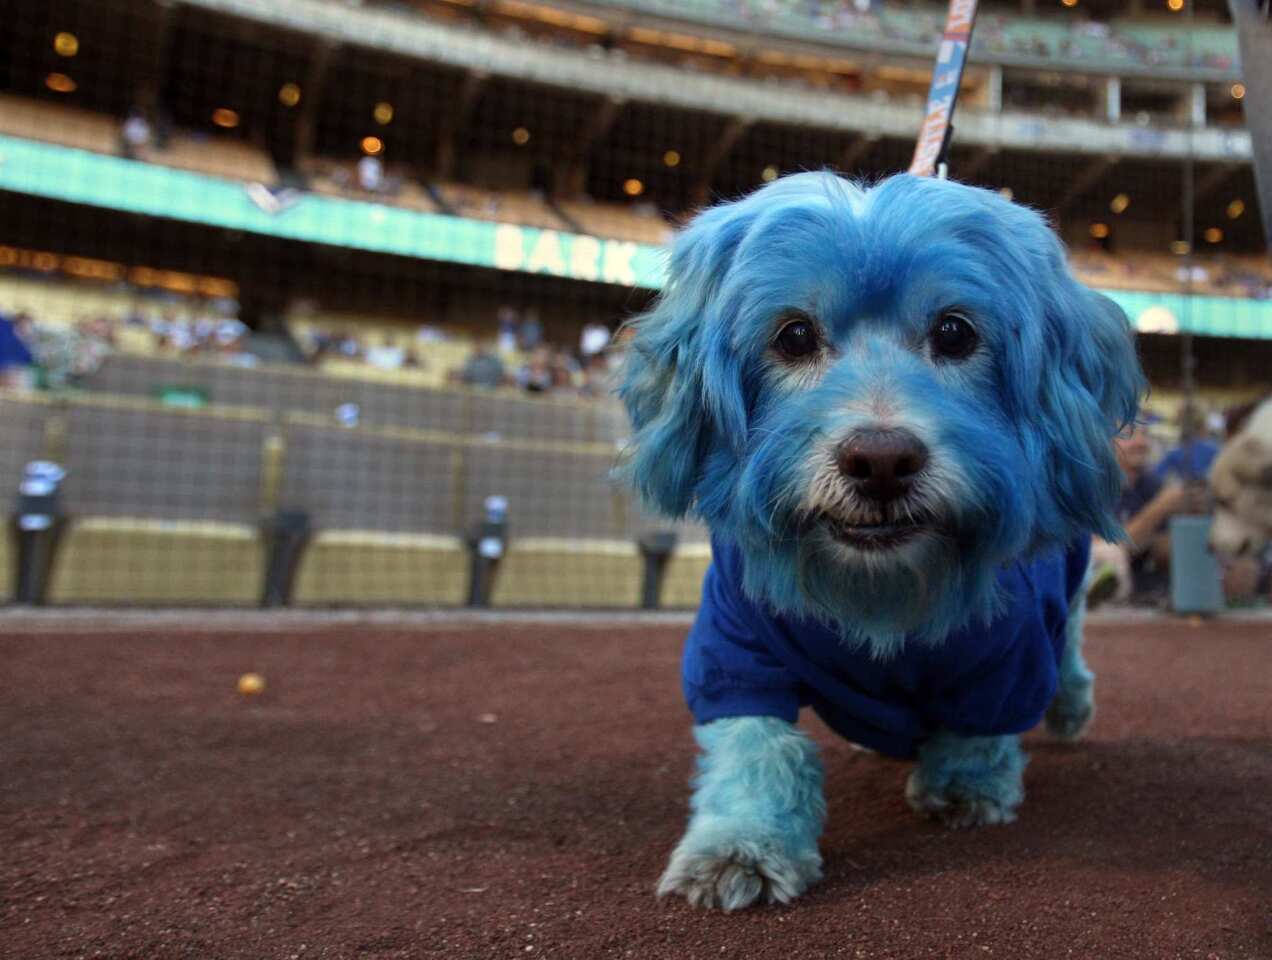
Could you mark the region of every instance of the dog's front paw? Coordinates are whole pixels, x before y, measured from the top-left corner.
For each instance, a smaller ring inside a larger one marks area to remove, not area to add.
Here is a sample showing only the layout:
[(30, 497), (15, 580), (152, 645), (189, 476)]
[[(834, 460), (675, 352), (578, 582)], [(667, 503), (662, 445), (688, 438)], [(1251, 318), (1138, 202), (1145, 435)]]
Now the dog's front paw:
[(718, 842), (703, 846), (691, 843), (688, 837), (675, 850), (658, 886), (658, 896), (673, 894), (684, 896), (693, 906), (722, 909), (727, 912), (744, 908), (758, 902), (773, 903), (788, 903), (821, 878), (821, 856), (815, 851), (793, 854), (776, 838)]
[(917, 812), (938, 820), (948, 827), (957, 828), (1012, 823), (1016, 818), (1016, 811), (1024, 796), (998, 796), (955, 782), (948, 783), (944, 789), (934, 789), (926, 784), (919, 770), (915, 770), (909, 776), (906, 787), (906, 798), (911, 808)]
[(951, 827), (962, 827), (1012, 823), (1016, 818), (1016, 811), (1023, 800), (1023, 771), (1027, 760), (1014, 736), (966, 737), (942, 732), (920, 747), (919, 763), (906, 782), (906, 799), (915, 811), (934, 818)]
[(1045, 717), (1046, 728), (1053, 736), (1065, 741), (1076, 741), (1085, 733), (1095, 713), (1095, 707), (1092, 684), (1088, 682), (1062, 686), (1047, 709)]

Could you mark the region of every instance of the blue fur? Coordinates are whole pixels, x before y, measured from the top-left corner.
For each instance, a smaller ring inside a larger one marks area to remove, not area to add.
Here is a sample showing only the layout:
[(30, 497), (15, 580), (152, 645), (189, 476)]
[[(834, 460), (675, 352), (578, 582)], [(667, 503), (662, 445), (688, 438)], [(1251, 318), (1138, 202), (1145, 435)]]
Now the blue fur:
[(745, 906), (762, 897), (771, 902), (787, 902), (821, 877), (821, 858), (816, 845), (825, 819), (822, 767), (813, 743), (792, 725), (774, 718), (749, 717), (719, 720), (694, 729), (700, 749), (690, 823), (659, 885), (659, 894), (682, 893), (699, 906), (718, 906), (728, 910)]
[(1046, 713), (1046, 726), (1051, 733), (1065, 740), (1075, 740), (1083, 733), (1094, 715), (1094, 675), (1085, 662), (1082, 651), (1087, 590), (1085, 583), (1072, 602), (1066, 624), (1066, 642), (1059, 666), (1059, 679), (1057, 691)]
[[(1094, 533), (1113, 540), (1121, 535), (1112, 511), (1121, 481), (1110, 440), (1135, 414), (1143, 384), (1127, 319), (1111, 301), (1082, 287), (1071, 275), (1058, 241), (1040, 215), (987, 191), (945, 181), (898, 175), (867, 189), (824, 172), (786, 177), (739, 201), (706, 210), (681, 234), (672, 251), (669, 282), (652, 310), (637, 319), (621, 392), (635, 428), (626, 464), (627, 477), (649, 502), (672, 517), (693, 513), (744, 550), (747, 594), (781, 612), (818, 617), (886, 655), (906, 634), (933, 641), (976, 618), (987, 621), (997, 609), (993, 573), (1004, 561)], [(826, 563), (826, 543), (803, 533), (798, 505), (814, 444), (869, 422), (847, 404), (875, 393), (927, 418), (956, 469), (967, 479), (962, 497), (949, 505), (951, 536), (908, 570)], [(840, 352), (814, 386), (790, 387), (777, 375), (767, 349), (782, 314), (795, 307), (816, 316)], [(933, 364), (919, 352), (934, 315), (952, 305), (971, 313), (986, 356), (958, 367)]]
[(960, 826), (1012, 822), (1024, 796), (1022, 776), (1027, 760), (1015, 735), (979, 737), (966, 737), (941, 731), (920, 748), (918, 762), (907, 787), (907, 798), (916, 810), (941, 818), (953, 826)]
[[(995, 574), (1005, 563), (1097, 533), (1108, 540), (1121, 537), (1113, 512), (1121, 480), (1110, 439), (1135, 416), (1143, 385), (1127, 320), (1114, 303), (1075, 282), (1058, 241), (1039, 215), (982, 189), (901, 175), (866, 188), (825, 172), (782, 179), (741, 200), (705, 211), (681, 234), (672, 251), (669, 282), (652, 310), (636, 320), (621, 392), (635, 429), (625, 465), (628, 480), (650, 503), (673, 518), (692, 513), (743, 551), (745, 593), (779, 613), (817, 618), (885, 658), (907, 637), (933, 643), (978, 618), (987, 623), (999, 608)], [(787, 901), (821, 876), (817, 840), (825, 816), (821, 767), (811, 743), (788, 722), (768, 717), (735, 717), (694, 728), (701, 752), (689, 825), (658, 887), (701, 905), (736, 909), (761, 899)], [(938, 533), (920, 543), (902, 562), (846, 562), (804, 514), (820, 450), (877, 420), (879, 406), (892, 407), (922, 427), (947, 469)], [(966, 737), (941, 730), (923, 743), (906, 791), (912, 806), (954, 825), (1011, 822), (1023, 797), (1024, 756), (1016, 736)], [(1047, 721), (1060, 736), (1076, 736), (1090, 717), (1092, 677), (1081, 657), (1081, 598), (1070, 612), (1059, 688)], [(835, 349), (812, 377), (791, 377), (768, 349), (783, 317), (794, 308), (813, 317)], [(954, 307), (972, 318), (982, 345), (964, 364), (936, 364), (923, 349), (933, 318)]]

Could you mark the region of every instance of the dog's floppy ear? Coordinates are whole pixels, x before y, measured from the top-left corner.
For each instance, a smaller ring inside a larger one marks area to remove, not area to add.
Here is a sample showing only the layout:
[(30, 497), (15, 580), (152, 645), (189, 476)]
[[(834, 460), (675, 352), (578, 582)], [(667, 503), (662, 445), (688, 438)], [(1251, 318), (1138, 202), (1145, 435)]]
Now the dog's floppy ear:
[(1112, 439), (1137, 417), (1140, 399), (1146, 388), (1135, 346), (1133, 330), (1124, 311), (1113, 301), (1080, 285), (1069, 272), (1057, 242), (1050, 241), (1056, 252), (1050, 257), (1050, 283), (1043, 286), (1045, 321), (1041, 348), (1052, 355), (1052, 362), (1043, 366), (1038, 395), (1046, 468), (1051, 474), (1055, 510), (1046, 529), (1039, 531), (1044, 539), (1069, 539), (1093, 532), (1108, 540), (1117, 540), (1124, 536), (1113, 512), (1123, 483)]
[(739, 393), (727, 326), (720, 321), (722, 287), (732, 259), (750, 223), (745, 200), (712, 208), (698, 216), (678, 237), (671, 252), (668, 280), (653, 308), (629, 323), (632, 333), (619, 390), (634, 429), (621, 472), (649, 503), (673, 518), (685, 514), (693, 503), (704, 460), (722, 436), (740, 440), (745, 430), (745, 413)]

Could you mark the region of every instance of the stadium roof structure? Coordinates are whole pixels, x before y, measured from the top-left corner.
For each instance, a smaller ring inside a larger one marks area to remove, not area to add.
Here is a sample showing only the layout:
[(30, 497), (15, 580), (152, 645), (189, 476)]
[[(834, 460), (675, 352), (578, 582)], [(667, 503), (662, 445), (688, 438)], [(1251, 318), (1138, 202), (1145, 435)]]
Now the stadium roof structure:
[[(978, 31), (972, 42), (974, 61), (1011, 67), (1190, 80), (1230, 81), (1241, 78), (1240, 56), (1233, 27), (1217, 23), (1193, 23), (1188, 29), (1189, 44), (1184, 49), (1168, 41), (1184, 29), (1183, 23), (1130, 21), (1095, 26), (1084, 18), (1039, 17), (991, 10), (980, 12)], [(845, 50), (931, 59), (938, 45), (944, 19), (944, 8), (934, 3), (926, 9), (875, 4), (868, 14), (856, 12), (838, 22), (810, 6), (796, 3), (739, 3), (734, 0), (553, 0), (552, 7), (604, 15), (630, 23), (661, 22), (698, 25), (723, 38), (763, 35)]]
[[(330, 40), (423, 60), (482, 75), (497, 76), (595, 94), (620, 102), (643, 101), (686, 109), (730, 113), (748, 123), (763, 121), (855, 132), (864, 136), (912, 139), (921, 119), (922, 108), (877, 102), (865, 97), (801, 89), (752, 79), (692, 73), (671, 66), (631, 61), (596, 51), (574, 50), (527, 42), (437, 22), (398, 11), (349, 7), (324, 0), (290, 0), (286, 3), (263, 3), (258, 0), (186, 0), (186, 5)], [(1198, 127), (1181, 129), (1107, 124), (1074, 117), (1045, 117), (1032, 113), (978, 111), (964, 107), (959, 113), (959, 143), (987, 148), (1089, 155), (1094, 157), (1133, 155), (1247, 163), (1252, 155), (1247, 130)]]
[[(49, 199), (299, 241), (442, 262), (651, 289), (662, 285), (665, 267), (662, 247), (531, 227), (408, 210), (375, 203), (309, 194), (284, 209), (269, 213), (252, 199), (245, 183), (55, 145), (0, 136), (0, 189)], [(1107, 290), (1143, 332), (1272, 339), (1272, 301), (1167, 293)]]

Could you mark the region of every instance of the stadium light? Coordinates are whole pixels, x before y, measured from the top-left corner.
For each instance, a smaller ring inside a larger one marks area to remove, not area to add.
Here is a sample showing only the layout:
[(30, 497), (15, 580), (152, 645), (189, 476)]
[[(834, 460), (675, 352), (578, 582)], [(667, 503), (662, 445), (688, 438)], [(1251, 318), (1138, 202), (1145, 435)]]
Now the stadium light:
[(62, 93), (69, 93), (74, 92), (77, 88), (77, 84), (72, 78), (65, 74), (55, 72), (48, 75), (45, 79), (45, 84), (47, 88), (55, 92)]
[(524, 127), (516, 127), (512, 133), (512, 141), (519, 146), (523, 146), (529, 142), (531, 136), (529, 130)]
[(1204, 231), (1203, 237), (1209, 244), (1219, 244), (1223, 239), (1224, 235), (1223, 230), (1217, 227), (1210, 227)]
[(72, 33), (63, 31), (56, 34), (53, 41), (53, 47), (56, 53), (63, 57), (70, 58), (77, 55), (79, 47), (79, 42), (77, 37)]
[(366, 136), (360, 141), (360, 146), (363, 153), (369, 156), (375, 156), (379, 154), (383, 151), (384, 147), (383, 141), (378, 137), (374, 136)]
[(764, 182), (771, 182), (778, 178), (778, 168), (774, 165), (770, 164), (763, 169), (761, 173), (761, 177)]
[(1244, 84), (1240, 82), (1236, 82), (1231, 85), (1230, 91), (1231, 97), (1236, 100), (1240, 100), (1244, 98), (1246, 90)]
[(668, 149), (663, 156), (663, 162), (666, 167), (673, 168), (679, 165), (681, 158), (680, 153), (673, 149)]
[(1062, 5), (1066, 7), (1071, 8), (1076, 6), (1079, 0), (1061, 0)]
[(1167, 6), (1169, 10), (1176, 13), (1182, 11), (1184, 7), (1184, 0), (1167, 0)]
[(1118, 193), (1110, 202), (1110, 209), (1113, 214), (1122, 214), (1129, 206), (1130, 201), (1129, 196), (1125, 193)]
[(295, 82), (287, 82), (282, 85), (279, 90), (278, 95), (279, 102), (283, 105), (290, 108), (296, 106), (299, 102), (301, 98), (301, 88)]
[(373, 118), (377, 124), (384, 126), (389, 124), (393, 120), (394, 114), (394, 108), (392, 104), (386, 101), (380, 101), (375, 104), (373, 111)]
[(636, 197), (643, 193), (644, 189), (644, 185), (642, 181), (636, 178), (630, 178), (624, 181), (623, 188), (624, 192), (629, 196)]
[(1239, 219), (1244, 213), (1246, 208), (1243, 200), (1236, 198), (1227, 205), (1226, 212), (1229, 219), (1234, 220)]
[(1097, 221), (1091, 224), (1089, 228), (1089, 232), (1091, 237), (1098, 240), (1103, 240), (1108, 238), (1110, 234), (1110, 228), (1107, 223)]
[(232, 129), (238, 126), (240, 122), (240, 118), (238, 113), (231, 109), (223, 107), (218, 107), (213, 112), (211, 116), (212, 122), (218, 126), (227, 129)]

